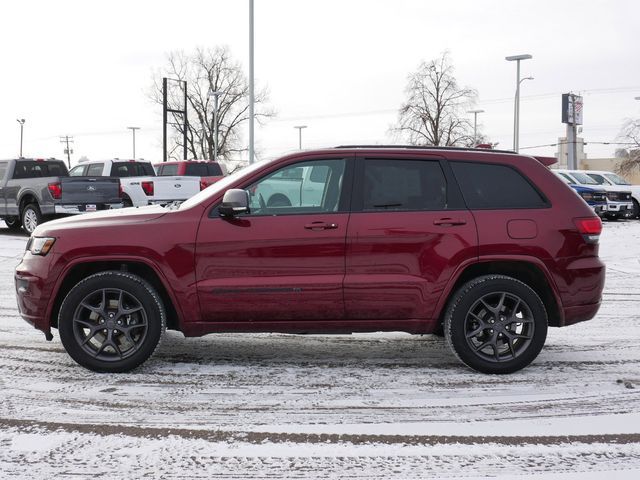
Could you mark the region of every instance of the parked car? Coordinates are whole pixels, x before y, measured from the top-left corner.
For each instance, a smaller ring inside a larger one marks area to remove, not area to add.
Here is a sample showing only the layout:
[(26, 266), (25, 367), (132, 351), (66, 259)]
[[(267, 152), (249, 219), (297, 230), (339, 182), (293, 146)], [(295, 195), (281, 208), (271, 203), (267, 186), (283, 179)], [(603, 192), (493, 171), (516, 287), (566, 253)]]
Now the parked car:
[(590, 206), (598, 216), (603, 217), (607, 211), (607, 194), (605, 190), (600, 188), (594, 188), (578, 185), (572, 177), (564, 173), (554, 171), (558, 177), (565, 182)]
[(85, 177), (79, 178), (70, 178), (66, 167), (63, 161), (54, 159), (34, 159), (21, 158), (8, 160), (0, 160), (0, 217), (10, 229), (23, 229), (30, 235), (39, 224), (55, 216), (70, 215), (122, 207), (122, 203), (119, 180), (114, 178)]
[(101, 161), (87, 161), (75, 167), (68, 173), (72, 176), (83, 176), (90, 175), (118, 177), (123, 189), (123, 201), (125, 206), (142, 206), (154, 204), (165, 204), (175, 201), (182, 201), (198, 193), (202, 189), (198, 178), (183, 176), (173, 176), (157, 177), (151, 162), (139, 160), (126, 160), (114, 159)]
[(225, 174), (223, 165), (217, 162), (212, 161), (190, 160), (182, 161), (170, 161), (154, 164), (155, 171), (158, 176), (192, 176), (200, 178), (200, 187), (203, 189), (223, 178)]
[(612, 219), (629, 218), (633, 215), (633, 203), (630, 191), (616, 187), (600, 185), (592, 178), (584, 172), (576, 170), (565, 170), (559, 169), (555, 172), (562, 174), (566, 177), (571, 179), (578, 185), (594, 188), (603, 188), (607, 193), (607, 209), (605, 216)]
[[(251, 165), (225, 178), (181, 204), (90, 214), (81, 219), (67, 218), (41, 225), (33, 234), (14, 274), (20, 315), (52, 340), (51, 328), (57, 328), (66, 351), (80, 364), (95, 371), (124, 372), (141, 364), (154, 352), (165, 328), (180, 330), (187, 337), (217, 332), (345, 333), (379, 331), (404, 331), (419, 335), (437, 331), (443, 324), (446, 341), (460, 361), (483, 373), (509, 373), (523, 368), (536, 358), (546, 340), (547, 326), (562, 327), (591, 319), (599, 309), (606, 270), (597, 253), (602, 222), (580, 198), (536, 158), (508, 152), (475, 149), (355, 146), (303, 152)], [(322, 184), (320, 200), (311, 195), (289, 205), (269, 205), (258, 195), (266, 182), (275, 188), (274, 177), (297, 178), (300, 168), (318, 172), (313, 181)]]
[(612, 172), (604, 171), (599, 171), (583, 170), (582, 173), (586, 174), (594, 180), (599, 185), (605, 188), (630, 190), (633, 204), (633, 212), (631, 216), (633, 218), (640, 218), (640, 185), (632, 185), (620, 176)]

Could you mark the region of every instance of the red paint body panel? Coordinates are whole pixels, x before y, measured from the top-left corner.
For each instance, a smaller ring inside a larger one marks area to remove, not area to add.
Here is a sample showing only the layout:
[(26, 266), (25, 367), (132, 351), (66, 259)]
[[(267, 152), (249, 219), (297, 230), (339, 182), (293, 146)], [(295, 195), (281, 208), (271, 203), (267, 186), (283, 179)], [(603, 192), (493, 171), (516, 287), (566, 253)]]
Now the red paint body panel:
[[(332, 332), (391, 330), (425, 333), (433, 331), (461, 275), (471, 266), (500, 261), (525, 262), (541, 270), (560, 309), (559, 325), (567, 325), (592, 318), (598, 310), (606, 271), (598, 256), (598, 246), (587, 242), (577, 230), (573, 218), (594, 217), (590, 209), (561, 181), (531, 157), (485, 151), (467, 151), (387, 149), (352, 149), (346, 148), (293, 154), (275, 161), (250, 167), (240, 175), (227, 177), (196, 196), (185, 208), (170, 210), (158, 206), (95, 213), (48, 222), (40, 226), (33, 235), (57, 238), (51, 253), (43, 257), (26, 253), (15, 272), (18, 303), (22, 317), (41, 331), (50, 332), (53, 308), (64, 279), (75, 266), (105, 261), (142, 263), (156, 273), (177, 313), (178, 328), (188, 336), (224, 331)], [(421, 158), (500, 163), (517, 168), (539, 188), (549, 202), (549, 208), (529, 209), (420, 211), (414, 212), (336, 212), (317, 214), (243, 217), (229, 220), (210, 214), (228, 188), (245, 188), (257, 179), (285, 165), (314, 159), (345, 158), (355, 161), (355, 157)], [(336, 224), (336, 228), (317, 231), (303, 228), (313, 220)], [(445, 217), (456, 217), (456, 225), (434, 224)]]

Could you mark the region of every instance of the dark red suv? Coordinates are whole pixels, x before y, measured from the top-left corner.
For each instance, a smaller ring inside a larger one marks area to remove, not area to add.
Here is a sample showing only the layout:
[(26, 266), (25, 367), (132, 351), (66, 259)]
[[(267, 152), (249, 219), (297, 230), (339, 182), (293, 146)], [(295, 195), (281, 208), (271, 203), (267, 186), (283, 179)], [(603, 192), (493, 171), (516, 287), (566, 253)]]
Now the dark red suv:
[(549, 326), (565, 326), (593, 318), (600, 305), (606, 268), (597, 256), (601, 222), (584, 201), (535, 158), (507, 151), (397, 147), (344, 147), (293, 154), (274, 161), (255, 164), (225, 178), (180, 205), (129, 208), (52, 221), (38, 227), (29, 240), (24, 257), (16, 269), (15, 280), (21, 316), (52, 339), (51, 327), (57, 328), (66, 351), (80, 364), (95, 371), (122, 372), (140, 365), (154, 352), (165, 328), (180, 330), (186, 336), (199, 336), (215, 332), (342, 333), (380, 331), (402, 331), (418, 334), (442, 332), (454, 353), (468, 366), (486, 373), (509, 373), (527, 366), (541, 351)]

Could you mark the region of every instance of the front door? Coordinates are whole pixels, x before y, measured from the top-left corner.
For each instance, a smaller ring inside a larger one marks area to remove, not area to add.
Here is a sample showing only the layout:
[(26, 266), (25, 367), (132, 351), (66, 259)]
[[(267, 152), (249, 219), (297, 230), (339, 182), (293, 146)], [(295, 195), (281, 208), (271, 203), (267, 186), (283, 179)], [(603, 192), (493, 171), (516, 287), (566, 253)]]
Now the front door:
[(250, 213), (231, 218), (220, 217), (215, 208), (201, 222), (197, 237), (196, 254), (197, 287), (204, 321), (231, 322), (306, 320), (338, 320), (344, 318), (343, 285), (345, 270), (345, 240), (349, 217), (348, 208), (349, 179), (353, 161), (342, 158), (324, 159), (290, 164), (268, 174), (253, 184), (243, 186), (250, 194)]
[(347, 255), (345, 285), (345, 303), (346, 315), (348, 319), (393, 320), (428, 320), (442, 292), (457, 266), (467, 259), (477, 257), (477, 235), (473, 215), (465, 208), (458, 189), (446, 164), (437, 157), (416, 159), (409, 157), (391, 158), (373, 157), (358, 159), (355, 177), (353, 208), (347, 235)]

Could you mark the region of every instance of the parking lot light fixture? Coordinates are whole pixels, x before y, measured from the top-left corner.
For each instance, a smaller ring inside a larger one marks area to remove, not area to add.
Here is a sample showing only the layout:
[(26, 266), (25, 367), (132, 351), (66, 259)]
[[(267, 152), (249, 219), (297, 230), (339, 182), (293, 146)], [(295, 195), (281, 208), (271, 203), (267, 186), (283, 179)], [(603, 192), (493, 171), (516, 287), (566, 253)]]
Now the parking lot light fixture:
[(301, 134), (302, 130), (303, 129), (307, 128), (307, 125), (302, 125), (298, 126), (294, 126), (295, 129), (298, 129), (299, 135), (299, 148), (301, 151), (302, 147), (302, 138)]
[(518, 153), (519, 145), (519, 112), (520, 90), (520, 85), (521, 81), (520, 76), (520, 61), (523, 60), (532, 59), (532, 55), (528, 54), (522, 54), (520, 55), (508, 56), (504, 58), (508, 61), (516, 61), (517, 66), (516, 87), (516, 91), (514, 105), (514, 129), (513, 150)]
[(477, 144), (477, 115), (480, 113), (484, 113), (484, 110), (480, 109), (475, 109), (477, 110), (471, 110), (467, 112), (469, 113), (473, 113), (474, 115), (474, 130), (473, 139), (474, 141), (473, 146), (475, 147)]

